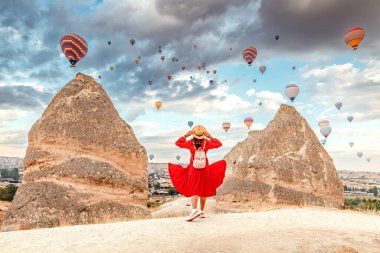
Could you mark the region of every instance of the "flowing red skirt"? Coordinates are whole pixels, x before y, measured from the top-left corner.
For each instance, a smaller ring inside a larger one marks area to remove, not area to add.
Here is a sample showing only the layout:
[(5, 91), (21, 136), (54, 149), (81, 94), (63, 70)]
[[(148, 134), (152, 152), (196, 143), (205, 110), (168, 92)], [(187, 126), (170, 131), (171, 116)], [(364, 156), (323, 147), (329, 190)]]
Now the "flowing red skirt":
[(178, 192), (187, 197), (195, 195), (203, 197), (210, 197), (216, 195), (216, 190), (223, 182), (225, 176), (226, 166), (226, 160), (220, 160), (210, 165), (203, 169), (196, 169), (189, 165), (186, 169), (180, 165), (168, 163), (168, 171), (174, 187), (176, 188)]

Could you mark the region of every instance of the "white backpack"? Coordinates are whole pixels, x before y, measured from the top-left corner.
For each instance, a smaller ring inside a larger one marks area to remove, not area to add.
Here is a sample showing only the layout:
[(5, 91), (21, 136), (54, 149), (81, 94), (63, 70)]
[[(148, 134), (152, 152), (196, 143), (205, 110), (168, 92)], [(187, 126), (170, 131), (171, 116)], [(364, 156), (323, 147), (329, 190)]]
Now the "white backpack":
[(195, 152), (194, 158), (193, 161), (193, 167), (197, 169), (201, 169), (205, 168), (206, 164), (206, 155), (204, 151), (206, 142), (205, 140), (203, 150), (200, 146)]

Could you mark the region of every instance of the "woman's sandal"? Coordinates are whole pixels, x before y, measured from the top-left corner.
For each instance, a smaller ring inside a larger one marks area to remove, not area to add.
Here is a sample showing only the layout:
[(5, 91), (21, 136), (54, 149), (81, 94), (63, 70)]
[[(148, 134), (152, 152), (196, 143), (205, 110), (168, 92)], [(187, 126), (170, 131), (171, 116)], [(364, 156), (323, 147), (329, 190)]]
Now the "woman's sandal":
[(185, 220), (187, 221), (192, 221), (197, 218), (202, 214), (197, 210), (197, 211), (192, 212), (190, 216)]

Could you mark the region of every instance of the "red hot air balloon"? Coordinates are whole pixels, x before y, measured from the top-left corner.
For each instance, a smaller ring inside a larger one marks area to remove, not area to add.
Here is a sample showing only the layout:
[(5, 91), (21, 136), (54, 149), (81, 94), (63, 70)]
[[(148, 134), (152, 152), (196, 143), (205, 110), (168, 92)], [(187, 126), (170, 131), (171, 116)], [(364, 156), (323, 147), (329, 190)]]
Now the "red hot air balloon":
[(252, 125), (254, 121), (253, 118), (249, 117), (247, 117), (244, 119), (244, 123), (248, 128), (249, 129), (251, 125)]
[(88, 49), (88, 46), (86, 42), (83, 38), (78, 35), (74, 34), (66, 34), (61, 38), (60, 42), (60, 46), (63, 53), (70, 62), (71, 63), (71, 67), (76, 67), (75, 64), (81, 60), (87, 53)]
[(170, 73), (169, 73), (168, 77), (167, 77), (169, 81), (170, 81), (172, 77)]
[(161, 60), (164, 61), (165, 60), (165, 56), (161, 56)]
[(266, 67), (265, 65), (261, 65), (259, 68), (259, 70), (263, 75), (264, 71), (265, 73)]
[(251, 47), (244, 49), (242, 55), (244, 59), (248, 64), (250, 66), (257, 56), (257, 52), (256, 48), (252, 47)]
[(346, 43), (347, 44), (352, 47), (353, 50), (356, 50), (358, 46), (361, 42), (365, 35), (365, 30), (361, 27), (354, 27), (348, 30), (347, 30), (344, 36), (344, 40)]

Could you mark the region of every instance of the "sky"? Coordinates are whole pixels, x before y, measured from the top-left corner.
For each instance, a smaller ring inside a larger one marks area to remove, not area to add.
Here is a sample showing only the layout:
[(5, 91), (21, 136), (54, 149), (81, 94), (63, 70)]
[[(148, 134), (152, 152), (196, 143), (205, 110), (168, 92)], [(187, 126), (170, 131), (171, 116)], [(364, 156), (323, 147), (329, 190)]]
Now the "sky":
[[(13, 0), (0, 2), (0, 155), (24, 157), (26, 151), (28, 131), (60, 89), (73, 78), (78, 71), (94, 77), (106, 91), (122, 118), (131, 125), (139, 141), (154, 158), (152, 162), (174, 162), (177, 155), (181, 156), (181, 162), (186, 163), (190, 157), (188, 151), (174, 146), (175, 141), (189, 130), (188, 121), (204, 125), (212, 135), (222, 141), (223, 147), (208, 152), (210, 162), (222, 159), (232, 147), (246, 138), (249, 131), (264, 129), (272, 119), (282, 103), (294, 106), (305, 118), (319, 139), (324, 138), (319, 132), (318, 120), (329, 119), (332, 130), (325, 147), (339, 170), (380, 171), (380, 34), (377, 29), (380, 25), (380, 1), (364, 0), (267, 0), (263, 1), (241, 0), (144, 0), (134, 1), (106, 0), (102, 1), (58, 0), (46, 1)], [(76, 33), (86, 40), (89, 46), (88, 54), (73, 69), (59, 47), (60, 38), (66, 33)], [(355, 25), (366, 29), (366, 36), (354, 52), (343, 40), (344, 32)], [(242, 57), (242, 51), (248, 47), (255, 47), (259, 54), (250, 68)], [(293, 104), (285, 95), (285, 86), (291, 83), (298, 84), (300, 93)], [(255, 121), (249, 130), (243, 123), (248, 115)], [(231, 122), (231, 128), (227, 133), (221, 128), (222, 122)], [(153, 104), (158, 99), (164, 103), (158, 111)], [(266, 65), (266, 70), (263, 74), (258, 71), (260, 65)], [(335, 102), (343, 102), (343, 107), (338, 111)], [(197, 69), (202, 63), (206, 63), (206, 71)], [(354, 119), (350, 124), (346, 118), (351, 114)], [(133, 63), (141, 55), (140, 65)], [(128, 42), (133, 38), (136, 42), (133, 46)], [(172, 76), (171, 82), (166, 78), (170, 72)], [(364, 152), (360, 159), (356, 152)], [(173, 63), (171, 57), (179, 58)], [(158, 52), (159, 45), (162, 49), (162, 54)], [(352, 149), (348, 142), (354, 142)], [(163, 62), (161, 55), (167, 57)]]

